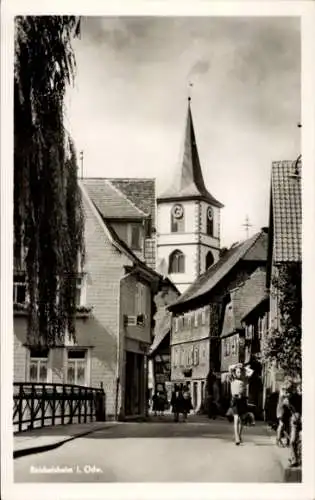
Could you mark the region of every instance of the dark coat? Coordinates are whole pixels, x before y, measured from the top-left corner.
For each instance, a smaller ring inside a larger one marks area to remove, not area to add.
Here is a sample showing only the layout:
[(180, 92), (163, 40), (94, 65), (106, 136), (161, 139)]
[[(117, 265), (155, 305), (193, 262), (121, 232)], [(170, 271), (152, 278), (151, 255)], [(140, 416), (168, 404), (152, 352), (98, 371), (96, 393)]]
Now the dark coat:
[(192, 408), (192, 405), (190, 393), (188, 393), (188, 398), (186, 399), (182, 391), (174, 391), (172, 394), (171, 402), (172, 408), (172, 412), (175, 413), (189, 413)]

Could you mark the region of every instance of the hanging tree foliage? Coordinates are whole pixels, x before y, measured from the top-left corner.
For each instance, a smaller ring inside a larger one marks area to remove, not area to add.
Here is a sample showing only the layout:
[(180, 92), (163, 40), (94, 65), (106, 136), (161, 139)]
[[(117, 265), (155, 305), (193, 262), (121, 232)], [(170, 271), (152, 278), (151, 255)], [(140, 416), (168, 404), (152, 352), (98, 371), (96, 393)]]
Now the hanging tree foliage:
[(71, 43), (73, 38), (80, 34), (80, 20), (72, 16), (29, 16), (15, 18), (14, 126), (14, 255), (23, 255), (29, 296), (28, 319), (28, 340), (34, 343), (53, 345), (63, 338), (67, 329), (71, 338), (75, 338), (76, 280), (79, 266), (83, 264), (84, 252), (83, 232), (84, 228), (83, 211), (77, 179), (77, 163), (74, 145), (64, 126), (64, 99), (67, 86), (73, 83), (75, 71), (75, 59)]
[(280, 265), (278, 269), (278, 274), (273, 280), (274, 292), (278, 298), (278, 307), (280, 319), (280, 327), (272, 329), (266, 337), (263, 349), (263, 356), (265, 361), (275, 361), (278, 367), (282, 369), (285, 375), (292, 376), (301, 376), (302, 366), (301, 339), (302, 330), (301, 325), (302, 298), (301, 289), (301, 263), (293, 262)]

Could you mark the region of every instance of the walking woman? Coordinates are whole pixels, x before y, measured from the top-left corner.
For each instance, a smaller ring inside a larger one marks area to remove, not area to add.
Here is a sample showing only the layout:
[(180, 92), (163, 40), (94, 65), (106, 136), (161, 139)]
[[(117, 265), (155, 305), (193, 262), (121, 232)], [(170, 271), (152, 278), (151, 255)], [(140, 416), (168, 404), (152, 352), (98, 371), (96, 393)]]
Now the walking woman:
[(172, 393), (171, 400), (172, 412), (174, 415), (174, 421), (177, 422), (179, 421), (180, 405), (180, 392), (179, 388), (177, 384), (175, 384), (174, 387), (174, 389)]
[(183, 410), (182, 408), (183, 414), (183, 421), (186, 422), (187, 420), (187, 416), (193, 408), (192, 403), (190, 391), (188, 386), (184, 386), (183, 391), (183, 400), (182, 404)]
[(231, 391), (231, 408), (233, 413), (234, 419), (234, 432), (235, 444), (238, 445), (242, 442), (242, 436), (243, 424), (242, 420), (244, 416), (247, 412), (247, 396), (246, 398), (248, 379), (253, 375), (253, 370), (249, 367), (245, 367), (240, 363), (229, 366), (229, 376)]

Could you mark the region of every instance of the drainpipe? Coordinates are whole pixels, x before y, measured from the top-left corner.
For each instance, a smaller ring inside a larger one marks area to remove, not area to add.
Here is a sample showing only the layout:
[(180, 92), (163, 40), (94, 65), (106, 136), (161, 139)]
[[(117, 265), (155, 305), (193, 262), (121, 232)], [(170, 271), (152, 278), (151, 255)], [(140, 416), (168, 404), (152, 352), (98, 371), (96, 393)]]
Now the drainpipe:
[(121, 382), (120, 377), (120, 365), (121, 357), (120, 353), (121, 347), (121, 302), (121, 287), (122, 281), (126, 279), (135, 273), (135, 269), (131, 270), (131, 271), (124, 275), (119, 279), (118, 300), (119, 305), (118, 308), (118, 323), (117, 321), (118, 327), (117, 345), (116, 368), (116, 382), (115, 405), (115, 420), (118, 420), (118, 416), (119, 414), (118, 410), (119, 396), (119, 387)]

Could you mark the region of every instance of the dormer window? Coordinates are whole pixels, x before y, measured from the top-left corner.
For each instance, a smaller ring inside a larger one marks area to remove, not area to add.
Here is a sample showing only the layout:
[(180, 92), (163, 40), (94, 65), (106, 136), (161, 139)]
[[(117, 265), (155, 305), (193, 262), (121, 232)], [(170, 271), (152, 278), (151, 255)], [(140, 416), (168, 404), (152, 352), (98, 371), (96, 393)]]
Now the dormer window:
[(207, 210), (207, 233), (209, 236), (213, 236), (213, 229), (214, 225), (213, 223), (214, 217), (213, 210), (211, 206), (209, 206)]
[(183, 206), (180, 204), (175, 204), (172, 209), (171, 214), (171, 232), (184, 232), (185, 229), (184, 212)]

